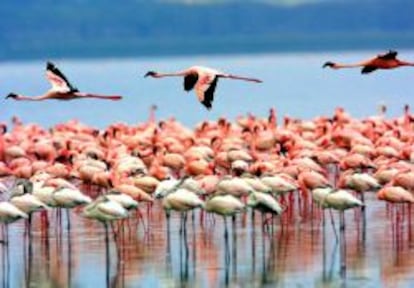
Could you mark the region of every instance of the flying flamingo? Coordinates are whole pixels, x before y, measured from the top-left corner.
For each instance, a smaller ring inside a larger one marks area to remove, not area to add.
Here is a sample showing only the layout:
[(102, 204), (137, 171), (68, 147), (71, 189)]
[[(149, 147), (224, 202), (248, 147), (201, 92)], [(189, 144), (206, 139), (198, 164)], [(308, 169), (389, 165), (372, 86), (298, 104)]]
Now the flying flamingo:
[(212, 108), (212, 103), (214, 99), (214, 94), (217, 83), (219, 78), (223, 78), (241, 80), (259, 83), (263, 82), (258, 79), (239, 76), (234, 75), (221, 72), (217, 70), (211, 68), (199, 66), (193, 66), (189, 68), (182, 71), (171, 73), (161, 73), (153, 71), (150, 71), (145, 74), (145, 78), (146, 77), (150, 76), (154, 78), (159, 78), (173, 76), (184, 76), (184, 90), (189, 91), (194, 88), (197, 96), (200, 102), (209, 110)]
[(65, 76), (53, 63), (47, 61), (46, 70), (46, 77), (52, 86), (52, 88), (42, 95), (33, 97), (20, 95), (19, 94), (11, 93), (5, 99), (11, 98), (20, 101), (24, 100), (27, 101), (41, 101), (50, 99), (65, 100), (69, 100), (87, 98), (91, 98), (111, 100), (121, 100), (123, 96), (114, 96), (100, 95), (88, 93), (81, 92), (71, 84)]
[(400, 60), (396, 58), (398, 53), (399, 52), (391, 50), (386, 53), (380, 54), (373, 58), (368, 60), (356, 63), (350, 64), (344, 64), (336, 63), (329, 61), (324, 64), (322, 68), (329, 67), (333, 69), (349, 68), (362, 67), (361, 73), (366, 74), (374, 71), (378, 69), (392, 69), (405, 66), (414, 66), (414, 62), (409, 62)]

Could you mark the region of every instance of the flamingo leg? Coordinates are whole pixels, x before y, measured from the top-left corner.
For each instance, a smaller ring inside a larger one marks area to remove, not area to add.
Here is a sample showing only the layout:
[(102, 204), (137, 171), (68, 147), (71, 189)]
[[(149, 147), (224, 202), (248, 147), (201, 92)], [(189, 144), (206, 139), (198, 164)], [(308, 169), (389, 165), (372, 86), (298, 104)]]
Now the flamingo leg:
[(339, 213), (340, 223), (340, 273), (342, 278), (344, 279), (346, 274), (346, 248), (345, 229), (345, 219), (344, 212), (342, 209)]
[(332, 228), (333, 228), (334, 233), (337, 243), (339, 240), (339, 239), (336, 231), (334, 218), (333, 217), (332, 211), (333, 210), (329, 209), (330, 216)]
[(106, 287), (110, 288), (110, 275), (109, 271), (110, 269), (109, 246), (109, 240), (108, 225), (105, 221), (104, 223), (105, 233), (105, 251), (106, 257), (105, 261), (106, 265)]

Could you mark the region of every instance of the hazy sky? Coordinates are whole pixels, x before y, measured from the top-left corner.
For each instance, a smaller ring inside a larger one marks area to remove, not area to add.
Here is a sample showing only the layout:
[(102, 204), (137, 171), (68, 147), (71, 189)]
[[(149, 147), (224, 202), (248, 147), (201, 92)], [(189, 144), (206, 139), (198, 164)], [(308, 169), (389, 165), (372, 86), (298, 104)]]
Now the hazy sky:
[(343, 0), (160, 0), (160, 2), (173, 2), (177, 3), (198, 4), (216, 3), (235, 2), (245, 2), (268, 3), (278, 5), (285, 5), (283, 6), (290, 5), (296, 5), (312, 3), (319, 2), (338, 2)]

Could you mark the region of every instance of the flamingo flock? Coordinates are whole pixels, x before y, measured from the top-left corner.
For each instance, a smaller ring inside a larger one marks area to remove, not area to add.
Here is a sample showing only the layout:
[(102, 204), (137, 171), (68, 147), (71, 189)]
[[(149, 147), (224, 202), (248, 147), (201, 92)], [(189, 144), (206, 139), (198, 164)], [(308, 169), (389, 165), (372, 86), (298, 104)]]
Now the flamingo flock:
[[(282, 126), (277, 123), (274, 109), (270, 110), (268, 118), (259, 118), (252, 115), (241, 116), (233, 123), (222, 117), (216, 121), (204, 121), (191, 130), (173, 119), (156, 122), (150, 121), (133, 126), (120, 123), (113, 124), (101, 131), (75, 121), (58, 124), (47, 130), (35, 124), (24, 124), (17, 120), (1, 134), (0, 174), (4, 180), (0, 187), (7, 199), (0, 207), (0, 219), (5, 225), (20, 218), (30, 218), (33, 212), (61, 208), (66, 209), (69, 220), (69, 209), (83, 205), (83, 215), (105, 223), (129, 217), (129, 209), (138, 209), (139, 203), (145, 203), (150, 210), (155, 200), (160, 198), (167, 217), (175, 211), (182, 214), (182, 229), (185, 229), (187, 212), (197, 208), (222, 216), (225, 222), (226, 217), (245, 212), (249, 207), (266, 215), (282, 215), (296, 209), (294, 201), (298, 201), (299, 215), (304, 218), (314, 217), (314, 206), (342, 211), (354, 207), (364, 207), (364, 193), (376, 191), (378, 199), (393, 203), (412, 203), (414, 188), (414, 118), (407, 106), (403, 115), (397, 118), (371, 117), (360, 120), (353, 118), (341, 108), (336, 109), (332, 117), (318, 117), (312, 120), (302, 120), (285, 117)], [(94, 200), (79, 189), (80, 185), (96, 186), (101, 196)]]
[[(151, 211), (159, 202), (166, 215), (167, 229), (169, 234), (171, 213), (180, 213), (180, 234), (186, 238), (187, 218), (190, 212), (194, 222), (197, 209), (201, 226), (217, 215), (223, 219), (225, 244), (227, 248), (229, 235), (226, 218), (231, 217), (234, 232), (237, 217), (243, 218), (249, 210), (253, 220), (257, 212), (261, 214), (263, 231), (278, 227), (283, 230), (294, 217), (305, 223), (322, 218), (325, 224), (325, 209), (338, 211), (340, 227), (341, 270), (346, 268), (345, 211), (353, 208), (357, 219), (362, 219), (362, 227), (366, 228), (366, 193), (375, 193), (377, 199), (386, 202), (387, 211), (392, 210), (393, 221), (398, 228), (406, 210), (403, 205), (407, 204), (410, 222), (411, 206), (414, 201), (414, 116), (406, 104), (401, 117), (385, 118), (386, 106), (382, 107), (382, 115), (360, 119), (353, 118), (342, 108), (337, 108), (332, 115), (305, 120), (286, 117), (279, 124), (275, 109), (270, 109), (268, 117), (264, 118), (249, 114), (232, 121), (222, 117), (215, 121), (203, 121), (192, 128), (186, 127), (173, 118), (155, 121), (155, 106), (151, 108), (149, 121), (135, 125), (115, 123), (101, 130), (73, 120), (46, 128), (30, 123), (24, 124), (15, 116), (11, 126), (0, 122), (0, 188), (2, 199), (0, 203), (0, 220), (3, 224), (3, 244), (8, 244), (8, 225), (20, 219), (26, 219), (26, 233), (31, 233), (32, 218), (39, 214), (46, 230), (49, 216), (56, 211), (57, 219), (61, 219), (61, 210), (65, 210), (68, 231), (72, 212), (104, 224), (108, 262), (109, 227), (115, 232), (113, 223), (134, 217), (134, 209), (146, 232), (151, 228)], [(184, 91), (194, 90), (198, 99), (207, 109), (211, 109), (217, 83), (220, 78), (262, 83), (259, 79), (225, 73), (206, 67), (194, 66), (180, 72), (170, 73), (148, 72), (145, 77), (161, 78), (171, 76), (184, 76)], [(121, 96), (80, 93), (53, 63), (47, 62), (46, 76), (53, 87), (43, 95), (31, 97), (10, 93), (6, 98), (17, 100), (38, 101), (50, 99), (67, 100), (86, 98), (121, 100)], [(390, 51), (369, 60), (354, 64), (325, 63), (323, 67), (340, 68), (363, 67), (362, 73), (414, 65), (396, 58), (398, 52)], [(331, 213), (331, 224), (335, 222)]]

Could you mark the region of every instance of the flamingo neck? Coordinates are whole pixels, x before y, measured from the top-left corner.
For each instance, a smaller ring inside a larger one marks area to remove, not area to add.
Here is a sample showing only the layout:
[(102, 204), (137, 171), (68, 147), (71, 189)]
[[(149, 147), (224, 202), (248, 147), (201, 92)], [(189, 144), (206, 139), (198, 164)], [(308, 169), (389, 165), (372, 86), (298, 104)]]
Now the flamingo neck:
[(363, 63), (359, 63), (347, 64), (335, 63), (334, 69), (335, 68), (350, 68), (361, 67), (365, 65)]
[(254, 78), (239, 76), (230, 74), (226, 74), (224, 75), (217, 75), (220, 77), (231, 79), (237, 80), (250, 81), (248, 82), (262, 83), (262, 81), (258, 79)]
[(401, 61), (400, 59), (399, 64), (401, 66), (414, 66), (414, 62)]
[(19, 101), (40, 101), (45, 100), (44, 95), (34, 96), (27, 96), (18, 94), (14, 99), (14, 100)]
[(186, 74), (185, 70), (180, 72), (164, 73), (157, 73), (157, 77), (159, 78), (166, 77), (174, 77), (185, 76)]

